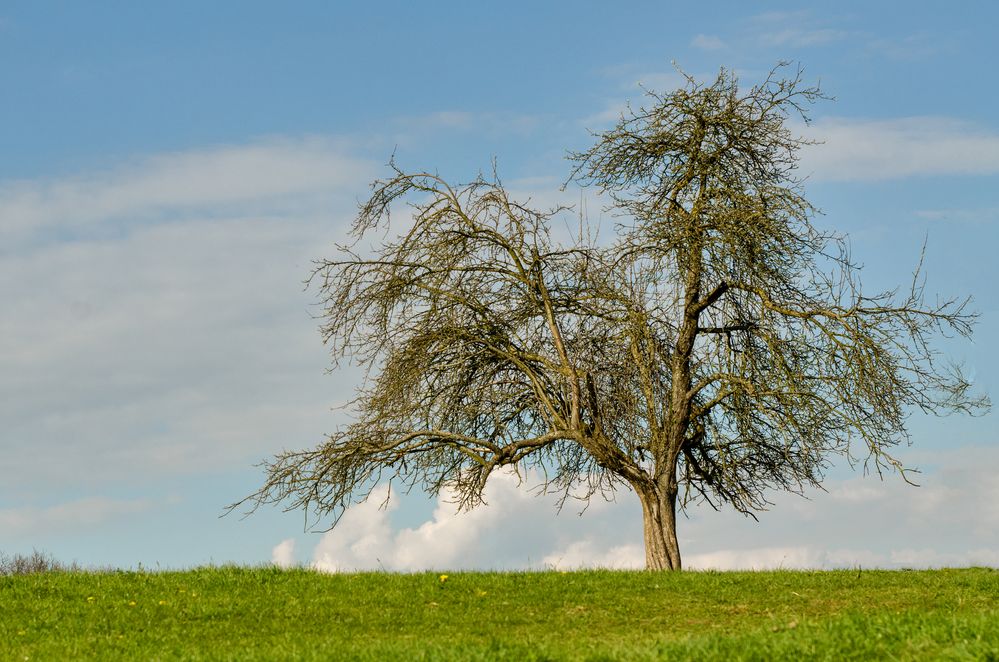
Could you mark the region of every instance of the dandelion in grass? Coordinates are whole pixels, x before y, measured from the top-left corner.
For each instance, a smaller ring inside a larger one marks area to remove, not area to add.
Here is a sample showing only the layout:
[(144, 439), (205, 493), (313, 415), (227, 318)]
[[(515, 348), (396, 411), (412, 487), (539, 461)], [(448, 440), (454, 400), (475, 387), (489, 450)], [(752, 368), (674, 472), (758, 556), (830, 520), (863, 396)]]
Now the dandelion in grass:
[(448, 580), (448, 575), (446, 574), (441, 574), (439, 577), (439, 581), (442, 585), (443, 584)]
[(133, 600), (128, 602), (128, 606), (132, 607), (136, 606), (137, 602)]
[(164, 600), (161, 600), (157, 603), (162, 606), (167, 604), (168, 603)]

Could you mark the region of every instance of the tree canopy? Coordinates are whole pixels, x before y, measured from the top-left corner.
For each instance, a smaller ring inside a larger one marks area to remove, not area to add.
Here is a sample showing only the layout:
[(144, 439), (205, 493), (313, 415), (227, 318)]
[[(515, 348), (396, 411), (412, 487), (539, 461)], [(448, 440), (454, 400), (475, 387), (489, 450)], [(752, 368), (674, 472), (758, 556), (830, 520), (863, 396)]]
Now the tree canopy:
[[(491, 472), (508, 465), (541, 477), (542, 489), (585, 500), (626, 486), (637, 494), (643, 509), (647, 568), (680, 569), (676, 511), (697, 500), (751, 514), (767, 506), (767, 492), (819, 486), (830, 458), (844, 455), (878, 471), (903, 469), (892, 450), (908, 440), (905, 423), (911, 412), (975, 411), (989, 404), (932, 344), (941, 332), (969, 336), (975, 316), (964, 297), (927, 302), (920, 268), (904, 289), (866, 293), (843, 236), (818, 228), (796, 172), (798, 151), (805, 143), (790, 127), (822, 93), (780, 65), (762, 82), (745, 90), (727, 70), (707, 84), (688, 77), (684, 86), (668, 93), (649, 92), (645, 107), (628, 111), (586, 151), (569, 155), (575, 165), (571, 180), (606, 193), (617, 219), (613, 243), (598, 243), (581, 221), (578, 235), (558, 241), (551, 227), (568, 209), (541, 210), (512, 198), (496, 174), (457, 186), (432, 173), (393, 169), (391, 177), (376, 182), (353, 224), (354, 245), (338, 247), (336, 258), (317, 263), (311, 282), (318, 286), (323, 306), (321, 331), (336, 361), (350, 359), (369, 371), (352, 408), (357, 418), (311, 450), (283, 453), (266, 464), (267, 481), (246, 503), (282, 503), (333, 520), (383, 479), (434, 493), (448, 487), (466, 508), (478, 505)], [(405, 199), (412, 218), (390, 219), (390, 211)], [(396, 237), (371, 244), (376, 229), (399, 231)]]

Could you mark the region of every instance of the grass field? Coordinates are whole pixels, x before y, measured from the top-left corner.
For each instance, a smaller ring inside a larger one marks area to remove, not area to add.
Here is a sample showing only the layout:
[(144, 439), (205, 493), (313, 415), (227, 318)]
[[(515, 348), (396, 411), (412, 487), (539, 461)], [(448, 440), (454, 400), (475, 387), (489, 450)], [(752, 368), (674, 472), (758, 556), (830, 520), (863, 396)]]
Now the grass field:
[(51, 572), (0, 577), (0, 660), (143, 659), (249, 660), (260, 659), (638, 660), (655, 659), (795, 660), (806, 659), (940, 659), (999, 660), (999, 571), (986, 569), (923, 571), (742, 572), (657, 574), (613, 571), (510, 573), (389, 574), (381, 573), (323, 575), (308, 571), (222, 567), (179, 572)]

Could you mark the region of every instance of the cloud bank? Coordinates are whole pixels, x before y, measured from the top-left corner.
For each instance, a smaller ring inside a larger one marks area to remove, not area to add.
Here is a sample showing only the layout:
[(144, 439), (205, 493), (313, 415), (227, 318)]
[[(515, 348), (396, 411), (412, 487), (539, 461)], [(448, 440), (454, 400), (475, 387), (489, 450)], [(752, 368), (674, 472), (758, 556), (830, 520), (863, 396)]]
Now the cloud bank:
[[(859, 477), (827, 481), (828, 492), (815, 493), (807, 500), (791, 495), (776, 495), (774, 508), (757, 523), (730, 512), (716, 513), (705, 508), (694, 508), (689, 519), (681, 519), (679, 532), (685, 567), (693, 569), (816, 569), (850, 567), (929, 567), (979, 565), (999, 566), (999, 480), (991, 469), (999, 459), (999, 450), (991, 447), (969, 447), (950, 453), (923, 454), (939, 467), (924, 477), (923, 487), (913, 489), (894, 476), (885, 482)], [(635, 569), (644, 567), (640, 514), (636, 496), (622, 490), (615, 502), (595, 501), (581, 517), (567, 509), (557, 516), (553, 496), (536, 497), (513, 474), (497, 474), (486, 490), (487, 506), (459, 514), (443, 493), (426, 521), (410, 526), (397, 526), (391, 517), (399, 502), (393, 500), (383, 509), (384, 491), (376, 491), (369, 500), (350, 508), (336, 528), (325, 534), (313, 549), (311, 567), (328, 572), (371, 570), (407, 571), (474, 569), (567, 569), (589, 567)]]
[(126, 166), (59, 180), (0, 183), (0, 298), (5, 302), (0, 320), (0, 417), (4, 422), (4, 452), (0, 457), (0, 498), (24, 500), (54, 484), (69, 491), (113, 483), (139, 485), (154, 477), (251, 463), (282, 446), (320, 438), (330, 425), (329, 407), (350, 394), (342, 384), (322, 377), (328, 361), (309, 313), (313, 295), (301, 291), (312, 260), (329, 252), (353, 215), (355, 200), (376, 169), (324, 139), (277, 139), (138, 159)]
[(596, 551), (608, 566), (632, 567), (635, 548), (605, 549), (605, 542), (619, 536), (634, 537), (636, 522), (630, 518), (620, 519), (620, 504), (596, 499), (584, 517), (577, 516), (571, 501), (558, 516), (553, 497), (536, 497), (530, 489), (530, 476), (522, 485), (513, 473), (496, 473), (484, 493), (487, 505), (465, 512), (458, 512), (451, 493), (442, 493), (428, 519), (415, 526), (394, 527), (392, 514), (399, 504), (397, 500), (389, 500), (387, 509), (382, 507), (387, 490), (377, 489), (368, 500), (349, 509), (336, 527), (325, 534), (313, 550), (311, 567), (328, 572), (370, 570), (416, 571), (427, 569), (506, 569), (560, 567), (567, 562), (571, 564), (583, 553), (590, 559)]

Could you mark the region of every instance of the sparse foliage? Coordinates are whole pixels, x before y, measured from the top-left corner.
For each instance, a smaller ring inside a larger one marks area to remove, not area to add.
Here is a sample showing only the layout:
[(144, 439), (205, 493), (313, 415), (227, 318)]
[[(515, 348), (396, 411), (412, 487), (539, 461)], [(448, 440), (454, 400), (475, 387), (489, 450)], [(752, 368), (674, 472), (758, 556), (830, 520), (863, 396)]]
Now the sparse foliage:
[(267, 465), (267, 482), (249, 500), (254, 506), (277, 501), (335, 520), (354, 499), (364, 499), (382, 478), (436, 493), (447, 486), (466, 507), (478, 505), (489, 475), (499, 467), (532, 468), (545, 478), (541, 489), (585, 499), (627, 484), (643, 506), (647, 566), (651, 569), (680, 569), (676, 511), (697, 499), (750, 514), (767, 506), (767, 492), (818, 486), (830, 456), (857, 458), (876, 471), (904, 469), (891, 451), (907, 439), (905, 420), (914, 408), (925, 412), (974, 411), (987, 405), (956, 368), (944, 365), (931, 343), (938, 332), (969, 336), (974, 318), (964, 298), (926, 304), (919, 268), (907, 289), (866, 295), (843, 237), (818, 229), (794, 171), (802, 142), (788, 127), (789, 116), (804, 112), (822, 93), (776, 68), (762, 84), (743, 90), (728, 71), (707, 85), (689, 78), (685, 87), (666, 94), (649, 93), (647, 108), (630, 110), (587, 151), (573, 155), (575, 180), (608, 193), (619, 218), (616, 243), (600, 247), (585, 230), (569, 242), (555, 242), (550, 225), (565, 209), (542, 211), (514, 201), (496, 176), (455, 187), (434, 174), (402, 172), (376, 184), (352, 227), (357, 243), (388, 224), (390, 207), (404, 198), (412, 202), (412, 222), (400, 236), (376, 246), (339, 247), (338, 258), (318, 263), (312, 279), (323, 295), (322, 333), (336, 360), (348, 358), (367, 368), (369, 376), (353, 406), (358, 418), (313, 450), (283, 453)]
[(31, 554), (15, 554), (11, 557), (0, 551), (0, 577), (59, 572), (80, 572), (80, 568), (75, 562), (67, 565), (57, 560), (51, 555), (34, 549)]

